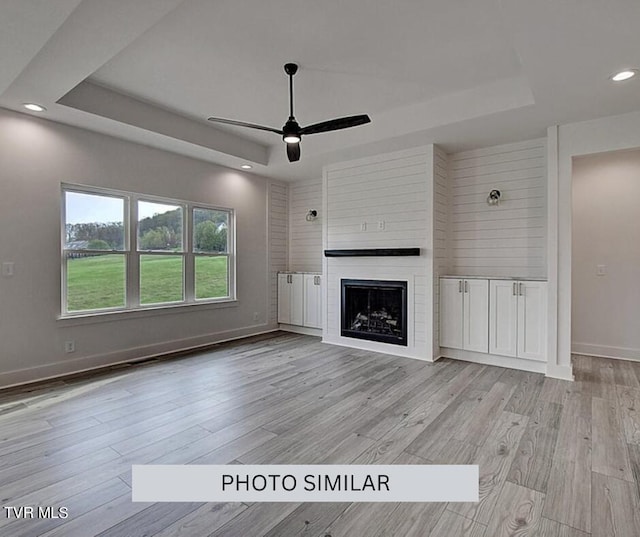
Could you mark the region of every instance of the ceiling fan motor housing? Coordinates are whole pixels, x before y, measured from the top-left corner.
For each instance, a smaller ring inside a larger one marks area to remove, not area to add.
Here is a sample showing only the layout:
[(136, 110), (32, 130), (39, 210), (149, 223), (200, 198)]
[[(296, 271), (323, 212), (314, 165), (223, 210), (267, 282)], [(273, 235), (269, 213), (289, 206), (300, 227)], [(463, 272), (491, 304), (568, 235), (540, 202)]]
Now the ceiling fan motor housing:
[(284, 65), (285, 74), (290, 75), (295, 75), (298, 69), (298, 65), (294, 63), (288, 63)]
[(299, 142), (300, 136), (300, 127), (296, 120), (290, 118), (282, 128), (283, 134), (283, 140), (287, 141), (286, 138), (291, 136), (293, 137), (297, 137)]

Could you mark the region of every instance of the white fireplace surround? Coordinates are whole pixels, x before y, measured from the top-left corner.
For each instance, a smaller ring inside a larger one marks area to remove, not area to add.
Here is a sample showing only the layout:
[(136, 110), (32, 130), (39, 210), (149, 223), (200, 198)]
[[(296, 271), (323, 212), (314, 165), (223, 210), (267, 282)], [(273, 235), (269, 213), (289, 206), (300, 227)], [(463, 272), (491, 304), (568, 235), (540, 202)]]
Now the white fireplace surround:
[[(323, 329), (323, 340), (328, 343), (408, 357), (425, 359), (426, 345), (424, 338), (424, 331), (420, 326), (416, 327), (417, 322), (424, 321), (424, 305), (420, 299), (416, 305), (416, 289), (424, 288), (424, 276), (403, 270), (396, 270), (392, 267), (380, 267), (380, 258), (366, 258), (365, 264), (371, 264), (368, 268), (361, 264), (356, 267), (344, 266), (350, 261), (342, 258), (330, 260), (326, 280), (327, 299), (326, 304), (328, 315), (326, 328)], [(403, 346), (341, 336), (341, 279), (380, 280), (390, 280), (407, 282), (407, 346)]]
[[(323, 310), (323, 341), (332, 344), (431, 361), (433, 360), (433, 202), (433, 145), (334, 165), (324, 169), (323, 178), (323, 249), (414, 248), (420, 248), (421, 256), (323, 257), (323, 272), (325, 279)], [(407, 283), (407, 346), (341, 336), (341, 279), (403, 281)]]

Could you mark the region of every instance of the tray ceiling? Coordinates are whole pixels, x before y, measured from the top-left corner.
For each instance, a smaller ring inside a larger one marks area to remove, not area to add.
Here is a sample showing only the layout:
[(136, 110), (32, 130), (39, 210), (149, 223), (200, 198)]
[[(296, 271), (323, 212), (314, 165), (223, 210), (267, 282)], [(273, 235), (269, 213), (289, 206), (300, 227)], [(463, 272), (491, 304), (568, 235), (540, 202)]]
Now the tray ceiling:
[[(607, 77), (623, 67), (640, 67), (639, 3), (630, 0), (541, 2), (485, 0), (314, 1), (254, 0), (140, 0), (114, 3), (95, 0), (57, 0), (46, 2), (23, 0), (0, 5), (0, 44), (7, 53), (0, 60), (0, 106), (21, 111), (22, 102), (40, 102), (49, 109), (44, 117), (233, 167), (249, 161), (259, 174), (290, 180), (319, 176), (322, 165), (379, 151), (437, 142), (450, 151), (541, 136), (550, 125), (640, 109), (639, 80), (614, 86)], [(356, 129), (305, 137), (300, 163), (287, 163), (283, 142), (275, 135), (206, 123), (209, 114), (280, 128), (287, 117), (287, 79), (281, 67), (289, 60), (301, 64), (296, 80), (296, 116), (303, 125), (345, 115), (368, 113), (373, 123)]]

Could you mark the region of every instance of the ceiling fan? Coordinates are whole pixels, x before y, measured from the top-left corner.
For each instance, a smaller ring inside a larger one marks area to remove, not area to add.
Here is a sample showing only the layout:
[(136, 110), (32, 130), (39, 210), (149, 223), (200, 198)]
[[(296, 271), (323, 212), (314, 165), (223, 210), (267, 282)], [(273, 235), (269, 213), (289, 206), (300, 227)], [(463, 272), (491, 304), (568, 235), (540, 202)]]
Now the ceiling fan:
[(300, 146), (301, 136), (306, 135), (320, 133), (344, 129), (365, 124), (371, 121), (368, 115), (358, 115), (339, 118), (329, 120), (303, 127), (299, 125), (294, 116), (293, 101), (293, 77), (296, 73), (298, 69), (298, 65), (294, 63), (288, 63), (284, 65), (284, 69), (289, 78), (289, 92), (290, 114), (288, 119), (284, 126), (280, 129), (250, 123), (214, 117), (208, 117), (209, 121), (273, 132), (282, 136), (287, 148), (287, 155), (290, 162), (298, 161), (300, 157)]

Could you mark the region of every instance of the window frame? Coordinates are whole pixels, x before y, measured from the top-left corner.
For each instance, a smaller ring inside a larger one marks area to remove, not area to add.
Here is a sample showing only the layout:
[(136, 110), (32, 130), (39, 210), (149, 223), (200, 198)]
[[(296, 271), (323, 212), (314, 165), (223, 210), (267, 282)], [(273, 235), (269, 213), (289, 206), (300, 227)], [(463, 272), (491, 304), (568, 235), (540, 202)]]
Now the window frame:
[[(61, 183), (61, 221), (60, 230), (61, 236), (60, 254), (61, 264), (61, 300), (60, 319), (95, 316), (113, 313), (165, 309), (206, 304), (224, 304), (237, 301), (236, 288), (236, 244), (235, 223), (236, 213), (234, 209), (205, 203), (84, 185)], [(68, 311), (67, 268), (68, 254), (71, 250), (66, 247), (66, 192), (118, 198), (123, 200), (123, 211), (124, 243), (122, 250), (73, 249), (73, 252), (83, 254), (110, 253), (123, 255), (125, 266), (125, 287), (124, 306)], [(140, 201), (178, 206), (182, 208), (182, 250), (177, 252), (157, 250), (140, 250), (138, 242), (138, 205)], [(175, 301), (141, 304), (141, 277), (140, 264), (142, 255), (164, 256), (169, 255), (182, 256), (183, 264), (182, 288), (183, 300)], [(194, 217), (194, 209), (202, 209), (220, 211), (228, 214), (227, 240), (227, 253), (207, 253), (195, 252), (193, 239)], [(227, 257), (227, 296), (221, 297), (197, 299), (195, 285), (195, 258), (202, 256), (207, 257), (222, 256)]]

